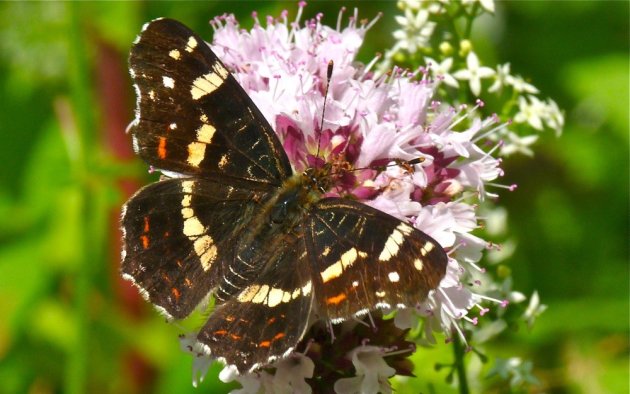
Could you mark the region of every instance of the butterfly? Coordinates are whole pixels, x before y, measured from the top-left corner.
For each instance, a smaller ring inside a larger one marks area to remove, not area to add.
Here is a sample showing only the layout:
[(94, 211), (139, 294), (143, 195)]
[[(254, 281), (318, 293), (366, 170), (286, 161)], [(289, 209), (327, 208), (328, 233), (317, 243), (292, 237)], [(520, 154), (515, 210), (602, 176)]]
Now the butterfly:
[(324, 195), (332, 180), (331, 165), (315, 166), (295, 174), (278, 136), (241, 86), (203, 40), (183, 24), (172, 19), (157, 19), (145, 25), (130, 52), (130, 70), (137, 96), (136, 116), (129, 128), (135, 151), (145, 162), (164, 173), (163, 179), (139, 190), (123, 205), (121, 222), (123, 231), (122, 276), (131, 281), (145, 298), (170, 319), (184, 319), (212, 296), (215, 306), (196, 336), (206, 353), (244, 372), (268, 365), (274, 360), (291, 354), (315, 318), (336, 323), (378, 308), (415, 306), (444, 278), (448, 257), (436, 240), (397, 218), (352, 199)]

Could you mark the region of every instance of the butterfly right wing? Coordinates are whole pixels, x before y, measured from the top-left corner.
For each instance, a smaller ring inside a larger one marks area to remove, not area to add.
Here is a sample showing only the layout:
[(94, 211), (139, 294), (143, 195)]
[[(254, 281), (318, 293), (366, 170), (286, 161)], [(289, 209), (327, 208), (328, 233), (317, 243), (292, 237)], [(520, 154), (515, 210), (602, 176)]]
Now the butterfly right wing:
[(122, 275), (132, 281), (146, 298), (169, 316), (178, 319), (188, 316), (197, 305), (218, 285), (218, 292), (222, 283), (236, 283), (241, 277), (255, 276), (250, 267), (240, 262), (234, 255), (239, 236), (249, 224), (254, 214), (276, 189), (264, 185), (235, 181), (228, 185), (218, 180), (185, 178), (175, 178), (151, 184), (138, 191), (124, 206), (122, 215), (123, 241)]
[(313, 260), (315, 274), (313, 281), (318, 303), (316, 307), (319, 315), (335, 322), (381, 307), (412, 307), (425, 299), (431, 289), (435, 289), (445, 275), (448, 258), (439, 243), (424, 233), (388, 214), (356, 201), (338, 198), (326, 198), (319, 201), (306, 218), (306, 243), (309, 255), (316, 256)]
[(146, 24), (131, 50), (130, 59), (130, 69), (137, 95), (136, 118), (130, 127), (135, 151), (149, 164), (161, 170), (194, 176), (213, 174), (280, 186), (283, 180), (292, 174), (291, 167), (283, 147), (272, 128), (244, 90), (203, 40), (183, 24), (171, 19), (158, 19)]

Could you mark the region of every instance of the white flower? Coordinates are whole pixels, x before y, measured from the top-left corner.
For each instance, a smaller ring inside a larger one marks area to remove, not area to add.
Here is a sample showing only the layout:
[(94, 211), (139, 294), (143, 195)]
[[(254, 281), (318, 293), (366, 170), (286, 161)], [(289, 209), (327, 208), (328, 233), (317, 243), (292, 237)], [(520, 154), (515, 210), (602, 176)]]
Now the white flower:
[(529, 95), (526, 99), (523, 95), (519, 97), (519, 112), (514, 117), (514, 121), (518, 123), (527, 123), (536, 130), (543, 130), (543, 118), (547, 116), (547, 106), (535, 96)]
[(291, 394), (309, 394), (313, 391), (304, 378), (313, 378), (314, 364), (310, 358), (300, 353), (295, 353), (290, 356), (280, 360), (275, 363), (276, 371), (272, 382), (273, 386), (273, 393), (284, 394), (284, 393)]
[(493, 84), (488, 88), (488, 92), (493, 93), (499, 91), (501, 91), (504, 86), (508, 85), (508, 80), (510, 77), (510, 63), (506, 63), (502, 65), (497, 65), (495, 80)]
[(520, 75), (513, 76), (509, 74), (506, 79), (506, 84), (512, 86), (516, 92), (521, 93), (537, 94), (540, 91), (536, 87), (531, 84), (527, 83)]
[(548, 98), (546, 109), (545, 124), (546, 122), (547, 126), (555, 130), (558, 137), (560, 135), (564, 126), (564, 116), (562, 112), (559, 108), (554, 100)]
[(397, 3), (398, 8), (402, 10), (409, 8), (413, 10), (417, 10), (420, 9), (424, 2), (423, 0), (399, 0)]
[(528, 361), (524, 362), (519, 357), (511, 357), (513, 358), (505, 359), (497, 358), (493, 367), (488, 373), (488, 378), (497, 375), (504, 379), (510, 379), (510, 386), (513, 388), (518, 388), (525, 384), (537, 384), (540, 382), (532, 374), (532, 363)]
[(433, 59), (429, 57), (425, 57), (425, 60), (428, 65), (430, 65), (431, 74), (440, 82), (444, 82), (445, 84), (455, 88), (459, 87), (458, 81), (450, 74), (450, 70), (453, 64), (453, 57), (448, 57), (440, 63)]
[(523, 315), (523, 319), (524, 318), (529, 328), (531, 329), (536, 319), (547, 309), (547, 305), (540, 303), (540, 299), (537, 291), (534, 291), (531, 297), (530, 296), (530, 301), (526, 310)]
[(536, 94), (540, 92), (536, 87), (528, 83), (519, 75), (510, 75), (510, 64), (505, 62), (505, 64), (497, 66), (496, 75), (496, 79), (492, 86), (487, 90), (492, 93), (499, 91), (506, 86), (512, 86), (517, 93), (523, 93)]
[(425, 46), (428, 42), (433, 32), (436, 23), (429, 21), (429, 11), (422, 9), (415, 12), (409, 7), (404, 10), (406, 16), (395, 16), (396, 21), (403, 28), (398, 30), (394, 31), (393, 36), (398, 41), (396, 45), (401, 49), (406, 49), (409, 53), (414, 53), (421, 47)]
[(263, 380), (271, 381), (272, 377), (264, 371), (253, 373), (239, 374), (235, 366), (231, 365), (227, 365), (219, 374), (219, 379), (225, 383), (236, 381), (241, 384), (242, 388), (233, 390), (229, 394), (253, 394), (261, 391), (261, 385), (263, 388)]
[(203, 345), (197, 341), (196, 334), (190, 334), (186, 335), (180, 335), (179, 339), (180, 341), (180, 349), (185, 352), (189, 353), (193, 356), (192, 379), (192, 383), (194, 387), (198, 387), (199, 383), (203, 382), (210, 366), (213, 363), (214, 359), (206, 354), (203, 349)]
[(469, 186), (477, 190), (481, 199), (486, 196), (485, 183), (495, 179), (502, 173), (500, 167), (500, 160), (483, 151), (474, 144), (471, 150), (475, 154), (455, 166), (462, 171), (457, 178), (463, 186)]
[(235, 381), (241, 384), (242, 388), (230, 391), (231, 394), (255, 394), (259, 393), (288, 394), (310, 394), (313, 390), (304, 378), (313, 378), (314, 366), (313, 361), (308, 357), (300, 353), (293, 353), (289, 357), (278, 360), (270, 366), (276, 369), (273, 375), (263, 370), (239, 374), (235, 366), (231, 365), (225, 366), (219, 374), (219, 378), (222, 382), (226, 383)]
[(521, 153), (527, 156), (533, 156), (533, 151), (529, 148), (538, 140), (539, 136), (537, 135), (530, 135), (522, 137), (515, 133), (511, 131), (506, 134), (505, 136), (504, 142), (500, 149), (500, 154), (503, 156), (508, 156), (515, 153)]
[(480, 66), (479, 60), (476, 54), (471, 51), (466, 58), (467, 68), (462, 70), (459, 70), (453, 74), (454, 77), (461, 80), (469, 80), (470, 88), (474, 95), (478, 96), (481, 92), (481, 80), (495, 75), (495, 71), (488, 67)]
[(487, 11), (493, 13), (495, 12), (495, 9), (494, 0), (462, 0), (462, 4), (467, 5), (473, 4), (473, 3), (477, 2)]
[(357, 347), (347, 355), (351, 359), (356, 372), (356, 377), (338, 379), (334, 386), (335, 392), (339, 394), (376, 394), (380, 393), (387, 394), (392, 392), (388, 378), (394, 375), (396, 371), (386, 363), (383, 357), (386, 355), (383, 349), (375, 346), (366, 345)]

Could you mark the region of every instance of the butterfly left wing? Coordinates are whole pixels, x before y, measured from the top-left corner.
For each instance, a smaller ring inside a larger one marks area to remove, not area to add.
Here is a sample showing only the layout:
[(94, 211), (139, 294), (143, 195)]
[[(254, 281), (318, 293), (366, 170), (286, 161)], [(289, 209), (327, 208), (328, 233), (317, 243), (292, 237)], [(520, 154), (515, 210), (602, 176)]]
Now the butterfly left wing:
[(130, 69), (137, 95), (136, 118), (129, 129), (133, 137), (134, 149), (144, 161), (158, 169), (192, 176), (219, 175), (223, 177), (241, 179), (279, 186), (292, 172), (289, 161), (277, 136), (262, 114), (236, 80), (201, 37), (179, 22), (162, 17), (146, 24), (131, 50), (129, 61)]
[(445, 274), (448, 258), (441, 246), (431, 237), (394, 217), (366, 205), (347, 199), (327, 198), (317, 202), (306, 218), (306, 243), (309, 254), (317, 256), (313, 283), (318, 303), (315, 307), (321, 318), (339, 321), (378, 307), (412, 306), (425, 299), (429, 291), (437, 287)]
[(283, 236), (283, 241), (269, 257), (265, 270), (241, 292), (215, 308), (207, 322), (198, 335), (198, 340), (207, 347), (208, 353), (215, 357), (222, 359), (228, 364), (236, 366), (240, 372), (246, 372), (268, 364), (275, 359), (289, 354), (302, 338), (308, 326), (308, 321), (314, 296), (311, 274), (302, 231)]
[(234, 257), (234, 247), (242, 232), (248, 228), (252, 216), (270, 196), (273, 190), (262, 188), (255, 190), (246, 181), (234, 182), (229, 185), (219, 180), (183, 178), (174, 178), (150, 184), (139, 191), (125, 204), (121, 220), (123, 231), (123, 258), (121, 270), (124, 277), (132, 281), (146, 298), (169, 316), (179, 319), (187, 316), (216, 286), (220, 293), (222, 282), (235, 283), (244, 276), (256, 276), (255, 272), (246, 274), (248, 267)]

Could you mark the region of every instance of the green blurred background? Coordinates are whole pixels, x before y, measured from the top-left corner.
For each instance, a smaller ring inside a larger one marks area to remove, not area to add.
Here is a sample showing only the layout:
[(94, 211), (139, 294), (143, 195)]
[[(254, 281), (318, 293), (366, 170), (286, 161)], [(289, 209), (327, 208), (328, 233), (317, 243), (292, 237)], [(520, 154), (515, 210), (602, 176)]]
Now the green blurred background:
[[(128, 48), (144, 22), (161, 15), (180, 19), (210, 41), (212, 32), (206, 21), (223, 12), (234, 12), (246, 29), (252, 26), (250, 11), (277, 16), (286, 7), (295, 16), (295, 3), (243, 2), (0, 3), (0, 137), (0, 268), (0, 393), (45, 393), (224, 392), (230, 387), (216, 381), (217, 365), (199, 389), (191, 388), (191, 358), (179, 350), (176, 326), (166, 324), (119, 276), (119, 208), (129, 194), (150, 180), (144, 165), (134, 158), (124, 129), (133, 116), (134, 97), (126, 67)], [(627, 393), (629, 336), (629, 242), (628, 1), (499, 2), (496, 15), (474, 35), (485, 59), (500, 63), (511, 62), (512, 72), (524, 75), (541, 90), (541, 97), (553, 97), (566, 112), (567, 125), (560, 139), (549, 132), (541, 136), (534, 158), (514, 157), (505, 161), (506, 183), (518, 183), (517, 192), (505, 193), (499, 203), (509, 211), (508, 236), (517, 241), (517, 250), (509, 261), (517, 289), (529, 295), (537, 289), (548, 308), (532, 331), (506, 332), (486, 350), (489, 356), (519, 356), (533, 360), (541, 385), (531, 392), (562, 393)], [(372, 18), (381, 10), (385, 16), (369, 33), (361, 54), (364, 62), (393, 44), (395, 2), (344, 2), (349, 8), (359, 5), (361, 17)], [(438, 392), (456, 392), (444, 382), (445, 374), (425, 365), (414, 387), (427, 387), (430, 380)], [(310, 2), (306, 13), (325, 12), (324, 22), (334, 26), (341, 2)], [(436, 359), (449, 363), (451, 351), (436, 349)]]

